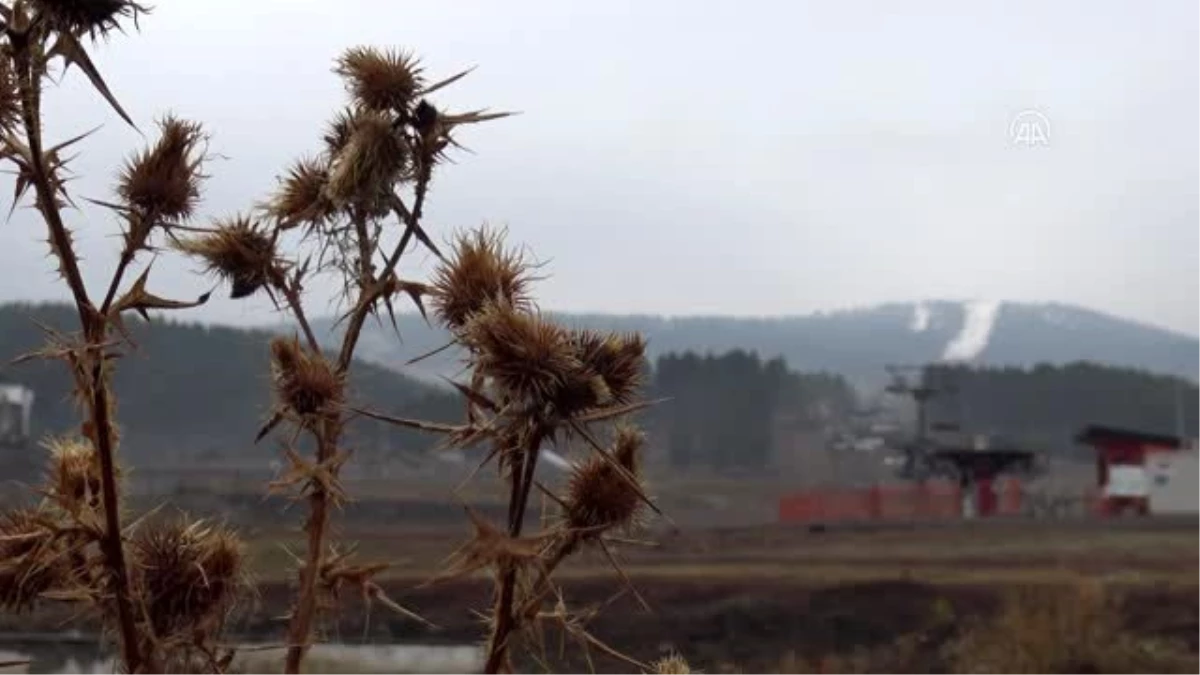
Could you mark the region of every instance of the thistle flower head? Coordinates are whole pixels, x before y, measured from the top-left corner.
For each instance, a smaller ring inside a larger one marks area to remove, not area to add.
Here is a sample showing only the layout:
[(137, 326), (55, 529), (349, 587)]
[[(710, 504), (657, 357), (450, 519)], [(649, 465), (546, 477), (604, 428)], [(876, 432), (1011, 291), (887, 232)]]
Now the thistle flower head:
[(100, 503), (102, 487), (102, 474), (98, 455), (90, 441), (80, 438), (54, 438), (46, 444), (50, 452), (50, 459), (44, 487), (48, 496), (69, 512), (76, 513), (83, 508), (97, 508)]
[(301, 417), (332, 413), (340, 407), (344, 397), (345, 379), (323, 355), (305, 349), (295, 337), (290, 338), (276, 337), (270, 344), (275, 392), (280, 402), (287, 410)]
[(145, 615), (159, 638), (167, 638), (197, 629), (211, 628), (214, 622), (219, 622), (235, 601), (243, 584), (241, 571), (245, 549), (234, 533), (222, 527), (181, 519), (173, 522), (156, 522), (139, 529), (131, 542), (130, 548), (137, 594), (145, 605)]
[(359, 119), (365, 113), (360, 108), (348, 107), (338, 112), (330, 122), (322, 138), (326, 148), (326, 153), (330, 159), (338, 156), (348, 144)]
[[(642, 502), (639, 487), (631, 484), (610, 462), (599, 456), (593, 455), (575, 469), (571, 476), (565, 501), (567, 522), (572, 528), (596, 531), (631, 525), (638, 516)], [(610, 458), (636, 481), (640, 479), (640, 453), (645, 437), (633, 427), (620, 427), (617, 432)]]
[(266, 211), (276, 222), (279, 228), (286, 230), (301, 224), (319, 225), (334, 215), (335, 208), (325, 194), (325, 188), (329, 174), (328, 166), (322, 161), (312, 158), (302, 158), (292, 166), (267, 205)]
[(57, 547), (53, 532), (45, 523), (40, 513), (30, 508), (0, 512), (0, 609), (17, 612), (30, 609), (38, 598), (47, 591), (63, 587), (69, 578), (69, 567)]
[(347, 88), (357, 103), (370, 111), (405, 111), (422, 87), (421, 67), (415, 57), (399, 50), (382, 50), (372, 47), (358, 46), (345, 51), (338, 60), (334, 70), (345, 80)]
[(138, 14), (149, 13), (149, 8), (138, 3), (127, 0), (30, 0), (30, 3), (54, 30), (75, 35), (86, 33), (93, 39), (99, 36), (104, 37), (112, 30), (120, 28), (119, 22), (127, 17), (137, 21)]
[(201, 150), (205, 137), (201, 125), (168, 115), (159, 123), (160, 135), (156, 143), (129, 159), (122, 170), (117, 189), (118, 196), (130, 207), (159, 219), (174, 220), (185, 219), (191, 215), (199, 199), (199, 186), (203, 177), (200, 171), (204, 157)]
[(378, 200), (381, 194), (389, 194), (397, 180), (402, 176), (408, 164), (408, 149), (404, 138), (393, 126), (393, 119), (388, 113), (364, 111), (355, 115), (349, 135), (344, 145), (333, 157), (326, 187), (326, 195), (332, 203), (339, 206), (355, 202), (373, 202)]
[(469, 318), (489, 303), (495, 302), (521, 310), (529, 309), (530, 302), (528, 294), (529, 265), (518, 251), (505, 248), (501, 232), (484, 227), (458, 235), (453, 245), (449, 261), (442, 264), (435, 270), (433, 278), (433, 308), (445, 326), (455, 331), (462, 329)]
[(601, 333), (587, 330), (574, 332), (573, 338), (581, 363), (603, 381), (608, 398), (597, 403), (625, 404), (633, 400), (642, 384), (645, 349), (645, 339), (639, 334)]
[(216, 221), (216, 230), (181, 241), (176, 246), (185, 253), (201, 258), (206, 263), (208, 270), (231, 282), (231, 297), (236, 299), (248, 296), (270, 282), (280, 265), (276, 252), (275, 238), (256, 222), (244, 216), (239, 215), (232, 218)]
[(672, 653), (671, 654), (655, 661), (650, 664), (652, 672), (656, 675), (688, 675), (692, 672), (688, 663), (679, 653)]
[(539, 404), (548, 403), (566, 380), (578, 371), (579, 365), (566, 330), (535, 313), (520, 311), (504, 303), (492, 302), (471, 316), (463, 330), (462, 340), (471, 351), (474, 364), (478, 373), (493, 380), (508, 396)]

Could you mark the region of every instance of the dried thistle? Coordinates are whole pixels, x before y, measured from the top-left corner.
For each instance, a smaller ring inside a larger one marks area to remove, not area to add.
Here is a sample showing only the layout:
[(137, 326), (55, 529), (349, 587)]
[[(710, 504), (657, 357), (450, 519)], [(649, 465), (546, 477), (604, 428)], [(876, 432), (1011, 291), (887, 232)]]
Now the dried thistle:
[[(571, 528), (595, 533), (603, 530), (630, 525), (637, 519), (642, 503), (641, 492), (606, 459), (594, 454), (575, 469), (571, 476), (565, 501), (567, 522)], [(612, 451), (612, 460), (636, 480), (640, 475), (640, 452), (645, 439), (642, 433), (632, 427), (620, 427), (617, 432)]]
[(355, 202), (374, 203), (383, 195), (390, 194), (394, 184), (402, 175), (408, 164), (408, 150), (404, 138), (394, 127), (392, 117), (385, 113), (375, 112), (363, 112), (356, 116), (347, 142), (333, 158), (326, 188), (326, 195), (332, 203), (339, 206)]
[(531, 402), (548, 402), (567, 379), (579, 371), (580, 365), (570, 341), (570, 335), (565, 329), (535, 313), (522, 312), (502, 303), (491, 303), (470, 318), (463, 331), (463, 341), (471, 351), (473, 362), (477, 372), (491, 379), (510, 397)]
[(136, 592), (144, 604), (144, 615), (153, 628), (153, 634), (162, 640), (202, 630), (212, 635), (236, 599), (244, 583), (241, 570), (244, 557), (244, 546), (233, 532), (224, 528), (182, 518), (168, 523), (153, 523), (139, 529), (131, 543), (131, 562), (133, 566)]
[(201, 151), (205, 138), (201, 125), (169, 115), (159, 123), (160, 135), (154, 146), (139, 153), (126, 162), (121, 174), (117, 190), (119, 197), (129, 206), (156, 219), (177, 220), (186, 219), (192, 214), (199, 199), (199, 186), (203, 177), (200, 171), (204, 157)]
[(334, 71), (345, 79), (347, 88), (356, 101), (368, 110), (384, 112), (389, 111), (405, 111), (422, 87), (421, 69), (417, 60), (412, 54), (397, 50), (382, 50), (371, 47), (360, 46), (346, 50), (337, 62)]
[(302, 158), (294, 164), (267, 205), (266, 211), (276, 222), (279, 228), (285, 230), (301, 224), (320, 225), (333, 216), (335, 211), (334, 206), (325, 193), (325, 188), (329, 175), (328, 166), (320, 160), (313, 158)]
[(584, 364), (602, 377), (609, 390), (612, 403), (625, 404), (633, 401), (643, 384), (646, 342), (642, 335), (634, 333), (599, 335), (594, 333), (582, 333), (577, 343), (580, 349), (580, 357)]
[(339, 111), (329, 123), (322, 138), (326, 148), (326, 154), (331, 159), (337, 157), (348, 144), (358, 121), (366, 113), (358, 108), (349, 107)]
[(40, 512), (30, 509), (19, 509), (0, 513), (0, 607), (15, 612), (31, 609), (36, 600), (45, 592), (63, 587), (69, 578), (69, 569), (64, 557), (58, 549), (53, 531)]
[(50, 458), (44, 488), (47, 495), (60, 507), (71, 513), (77, 513), (83, 508), (94, 509), (99, 507), (102, 493), (102, 475), (99, 457), (90, 441), (80, 438), (53, 438), (46, 443)]
[(30, 4), (38, 13), (54, 30), (75, 35), (87, 34), (94, 40), (97, 36), (106, 37), (111, 30), (120, 29), (119, 22), (126, 18), (131, 18), (136, 23), (139, 14), (149, 13), (150, 8), (128, 0), (30, 0)]
[(657, 675), (688, 675), (693, 672), (684, 657), (677, 653), (672, 653), (667, 656), (651, 663), (651, 670)]
[(337, 414), (344, 399), (345, 378), (322, 354), (310, 351), (302, 347), (298, 339), (277, 337), (270, 342), (275, 390), (281, 404), (288, 410), (303, 419), (316, 415)]
[(504, 247), (503, 232), (485, 228), (459, 234), (453, 245), (450, 260), (436, 268), (433, 277), (433, 308), (445, 326), (456, 331), (462, 329), (470, 317), (490, 303), (498, 303), (523, 311), (530, 308), (529, 288), (529, 265), (520, 252)]
[(216, 230), (178, 242), (177, 247), (185, 253), (202, 258), (207, 264), (208, 270), (231, 282), (231, 298), (235, 299), (249, 296), (275, 279), (281, 265), (276, 253), (276, 240), (259, 223), (239, 214), (233, 218), (216, 221)]

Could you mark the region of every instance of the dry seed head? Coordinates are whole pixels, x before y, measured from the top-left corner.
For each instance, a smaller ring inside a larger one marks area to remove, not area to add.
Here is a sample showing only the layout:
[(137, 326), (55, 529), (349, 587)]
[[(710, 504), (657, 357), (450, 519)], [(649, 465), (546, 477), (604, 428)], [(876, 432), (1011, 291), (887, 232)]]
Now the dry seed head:
[(91, 442), (82, 438), (55, 438), (47, 442), (46, 446), (50, 452), (50, 458), (45, 487), (47, 494), (61, 507), (76, 514), (80, 508), (97, 508), (100, 503), (102, 487), (102, 477), (99, 457)]
[(651, 668), (656, 675), (688, 675), (692, 672), (686, 660), (679, 653), (673, 653), (663, 658), (655, 661), (651, 663)]
[(242, 543), (232, 531), (221, 527), (181, 519), (170, 523), (152, 523), (140, 528), (132, 540), (131, 554), (137, 591), (157, 637), (166, 638), (197, 628), (211, 627), (213, 621), (220, 621), (235, 601), (244, 584), (242, 573), (244, 550)]
[(277, 337), (270, 342), (275, 390), (280, 402), (286, 409), (303, 418), (314, 415), (335, 413), (343, 403), (345, 379), (323, 355), (306, 350), (296, 337), (289, 338)]
[(205, 137), (201, 125), (168, 115), (159, 124), (161, 132), (155, 145), (142, 151), (126, 162), (120, 177), (117, 192), (121, 199), (134, 209), (153, 215), (156, 219), (179, 220), (191, 216), (199, 199), (199, 185), (203, 177), (200, 170), (203, 159), (202, 147)]
[(365, 113), (357, 108), (345, 108), (337, 113), (330, 122), (323, 137), (328, 157), (333, 158), (339, 155), (348, 144), (359, 119)]
[(368, 111), (357, 114), (347, 142), (333, 158), (326, 188), (326, 195), (332, 203), (339, 206), (352, 202), (376, 201), (381, 193), (390, 192), (394, 184), (402, 175), (408, 163), (408, 151), (404, 138), (393, 126), (393, 118), (386, 113)]
[(267, 206), (267, 212), (277, 223), (280, 228), (285, 230), (303, 223), (319, 225), (334, 215), (335, 210), (333, 205), (325, 195), (325, 188), (329, 173), (328, 168), (322, 161), (312, 158), (302, 158), (291, 167)]
[(463, 330), (462, 341), (471, 350), (474, 365), (479, 373), (490, 378), (509, 396), (535, 403), (548, 403), (567, 379), (580, 369), (566, 330), (535, 313), (520, 311), (504, 303), (491, 303), (471, 316)]
[(382, 50), (370, 47), (359, 46), (349, 49), (338, 59), (334, 71), (345, 79), (347, 88), (356, 101), (367, 109), (375, 111), (405, 111), (422, 86), (421, 69), (417, 60), (413, 55), (397, 50)]
[(32, 509), (18, 509), (0, 513), (0, 608), (15, 612), (30, 609), (42, 593), (65, 586), (70, 576), (67, 562), (56, 544), (53, 532), (42, 520), (42, 514)]
[(247, 297), (272, 280), (281, 265), (276, 256), (275, 239), (256, 222), (247, 217), (239, 215), (229, 219), (218, 220), (214, 231), (180, 241), (177, 246), (183, 253), (199, 257), (204, 260), (209, 271), (231, 282), (231, 299)]
[(633, 400), (641, 386), (644, 374), (643, 370), (646, 343), (643, 337), (636, 333), (621, 334), (615, 333), (604, 334), (593, 331), (578, 331), (572, 336), (579, 353), (579, 358), (586, 368), (600, 377), (606, 388), (609, 398), (599, 403), (626, 404)]
[(560, 416), (568, 417), (583, 411), (607, 404), (612, 400), (612, 394), (604, 379), (584, 364), (580, 366), (563, 378), (562, 382), (551, 398), (554, 408)]
[(450, 259), (435, 270), (433, 278), (433, 307), (444, 325), (454, 331), (461, 330), (470, 317), (489, 303), (496, 302), (521, 310), (529, 309), (528, 285), (530, 281), (529, 265), (519, 251), (505, 248), (502, 232), (483, 227), (473, 231), (459, 234), (453, 244)]
[(65, 33), (77, 34), (86, 33), (93, 39), (98, 36), (105, 37), (112, 29), (119, 29), (119, 21), (125, 18), (131, 18), (136, 22), (139, 13), (149, 13), (150, 8), (128, 0), (29, 0), (31, 4), (53, 29)]
[[(636, 520), (642, 503), (638, 490), (607, 461), (596, 455), (592, 455), (575, 469), (571, 476), (565, 501), (567, 522), (574, 529), (605, 529), (630, 525)], [(611, 457), (636, 480), (640, 480), (640, 453), (645, 437), (633, 427), (622, 427), (618, 429)]]

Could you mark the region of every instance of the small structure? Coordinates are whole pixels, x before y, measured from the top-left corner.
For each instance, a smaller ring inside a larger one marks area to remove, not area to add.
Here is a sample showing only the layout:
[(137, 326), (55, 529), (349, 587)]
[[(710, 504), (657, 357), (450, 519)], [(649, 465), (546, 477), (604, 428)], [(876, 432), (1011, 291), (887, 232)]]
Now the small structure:
[(962, 517), (991, 517), (999, 512), (1012, 513), (1020, 510), (1020, 490), (1016, 483), (1017, 491), (1009, 500), (1015, 500), (1017, 504), (1005, 504), (1003, 508), (998, 508), (1000, 504), (995, 488), (997, 480), (1004, 476), (1029, 475), (1036, 471), (1035, 455), (1032, 451), (1008, 447), (990, 447), (986, 437), (975, 436), (973, 444), (938, 448), (929, 454), (935, 464), (944, 467), (957, 478), (962, 494)]
[[(1143, 516), (1151, 513), (1155, 500), (1151, 497), (1156, 488), (1151, 484), (1158, 481), (1160, 488), (1171, 484), (1171, 478), (1163, 479), (1156, 477), (1153, 482), (1148, 467), (1163, 466), (1164, 462), (1151, 460), (1185, 450), (1185, 445), (1180, 437), (1091, 424), (1076, 436), (1076, 441), (1093, 447), (1097, 454), (1097, 484), (1100, 491), (1099, 511), (1101, 515), (1118, 515), (1129, 511)], [(1182, 481), (1191, 485), (1184, 485), (1184, 491), (1189, 492), (1193, 512), (1195, 508), (1197, 476), (1193, 465), (1190, 478), (1180, 476)], [(1177, 485), (1172, 485), (1170, 490), (1175, 491)]]
[(40, 455), (29, 451), (31, 435), (31, 416), (34, 397), (34, 392), (27, 387), (13, 383), (0, 382), (0, 480), (11, 480), (26, 481), (32, 479), (37, 473)]
[(34, 393), (28, 388), (17, 384), (0, 382), (0, 447), (9, 447), (13, 448), (24, 447), (30, 437), (31, 416)]

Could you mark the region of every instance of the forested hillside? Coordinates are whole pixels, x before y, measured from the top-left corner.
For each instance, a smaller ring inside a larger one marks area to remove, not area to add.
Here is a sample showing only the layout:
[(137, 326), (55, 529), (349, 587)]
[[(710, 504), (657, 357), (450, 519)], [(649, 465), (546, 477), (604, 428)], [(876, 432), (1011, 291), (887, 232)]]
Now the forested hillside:
[(1193, 382), (1139, 371), (1081, 362), (1062, 366), (1040, 365), (1029, 369), (1009, 368), (974, 368), (941, 365), (928, 369), (928, 381), (935, 387), (950, 392), (932, 400), (929, 407), (931, 421), (957, 422), (964, 430), (1022, 438), (1048, 447), (1065, 449), (1072, 446), (1071, 438), (1087, 424), (1101, 424), (1175, 435), (1180, 429), (1188, 438), (1197, 436), (1198, 388)]
[[(114, 381), (119, 403), (118, 418), (122, 426), (123, 451), (137, 458), (139, 464), (175, 464), (197, 459), (244, 459), (249, 455), (266, 459), (277, 456), (277, 448), (265, 440), (257, 449), (252, 441), (271, 408), (271, 395), (267, 343), (270, 333), (156, 320), (151, 326), (133, 316), (127, 319), (137, 346), (118, 363)], [(33, 388), (36, 397), (32, 421), (36, 437), (75, 428), (79, 420), (70, 397), (70, 380), (66, 365), (58, 361), (32, 361), (8, 367), (12, 358), (43, 346), (46, 335), (34, 321), (62, 330), (72, 331), (79, 321), (73, 309), (60, 305), (23, 305), (0, 305), (0, 363), (5, 364), (0, 377)], [(352, 400), (392, 414), (446, 420), (460, 417), (462, 408), (456, 394), (418, 382), (373, 364), (355, 363), (350, 381)], [(396, 452), (427, 449), (435, 439), (367, 420), (358, 420), (352, 429), (366, 451), (390, 448)]]
[(673, 467), (738, 468), (748, 470), (760, 470), (770, 466), (782, 436), (797, 430), (817, 429), (848, 414), (855, 405), (855, 395), (849, 384), (840, 376), (823, 373), (798, 373), (789, 370), (786, 362), (779, 358), (763, 361), (756, 353), (734, 350), (721, 355), (668, 354), (658, 359), (650, 389), (655, 397), (669, 397), (669, 401), (653, 409), (649, 422)]

